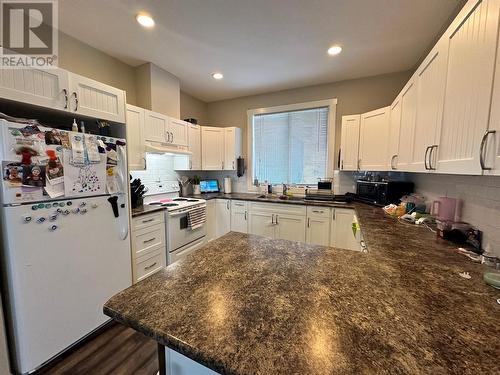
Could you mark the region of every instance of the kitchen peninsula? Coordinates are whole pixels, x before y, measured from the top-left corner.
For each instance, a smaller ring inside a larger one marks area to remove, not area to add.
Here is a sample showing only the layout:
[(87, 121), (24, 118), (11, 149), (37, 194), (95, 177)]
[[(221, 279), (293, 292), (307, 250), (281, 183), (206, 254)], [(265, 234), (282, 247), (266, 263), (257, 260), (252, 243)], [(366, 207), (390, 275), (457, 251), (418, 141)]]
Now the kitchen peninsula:
[[(454, 252), (452, 246), (441, 240), (425, 228), (410, 227), (385, 216), (380, 209), (361, 204), (354, 204), (368, 248), (368, 253), (363, 253), (256, 236), (232, 232), (206, 245), (195, 253), (111, 298), (103, 308), (106, 315), (158, 341), (160, 350), (165, 346), (214, 371), (226, 374), (257, 374), (418, 373), (493, 374), (499, 372), (500, 336), (498, 292), (482, 282), (483, 267), (472, 263)], [(458, 274), (464, 271), (471, 273), (471, 280), (461, 278)]]

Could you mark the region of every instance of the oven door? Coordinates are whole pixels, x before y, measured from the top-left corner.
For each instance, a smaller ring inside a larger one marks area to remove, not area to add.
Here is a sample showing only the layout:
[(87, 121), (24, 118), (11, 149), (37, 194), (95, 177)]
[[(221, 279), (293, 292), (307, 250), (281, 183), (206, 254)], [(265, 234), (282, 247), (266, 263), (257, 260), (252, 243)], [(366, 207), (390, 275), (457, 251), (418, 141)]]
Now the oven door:
[(168, 251), (172, 252), (188, 244), (206, 236), (206, 223), (202, 226), (196, 229), (192, 230), (188, 228), (188, 212), (176, 213), (175, 211), (171, 213), (168, 213), (167, 222), (168, 236), (167, 240), (168, 244)]

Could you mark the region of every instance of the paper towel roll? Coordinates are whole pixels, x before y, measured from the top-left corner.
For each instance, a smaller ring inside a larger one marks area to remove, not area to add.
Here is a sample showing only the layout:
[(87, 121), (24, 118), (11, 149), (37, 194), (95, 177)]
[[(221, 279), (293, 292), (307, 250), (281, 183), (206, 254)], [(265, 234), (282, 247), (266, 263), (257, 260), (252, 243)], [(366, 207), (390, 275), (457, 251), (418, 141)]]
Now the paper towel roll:
[(224, 177), (224, 193), (229, 194), (232, 192), (232, 181), (230, 177), (226, 177), (225, 179)]

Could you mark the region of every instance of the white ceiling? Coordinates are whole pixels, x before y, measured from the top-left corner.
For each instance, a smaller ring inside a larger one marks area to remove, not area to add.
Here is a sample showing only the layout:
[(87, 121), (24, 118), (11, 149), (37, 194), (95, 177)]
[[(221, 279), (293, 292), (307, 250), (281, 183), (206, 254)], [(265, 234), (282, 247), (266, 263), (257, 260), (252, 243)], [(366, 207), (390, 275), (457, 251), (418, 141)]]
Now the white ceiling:
[[(462, 0), (155, 0), (64, 0), (59, 2), (59, 23), (62, 31), (129, 64), (136, 66), (146, 62), (151, 62), (179, 77), (183, 90), (205, 101), (211, 101), (405, 70), (413, 68)], [(154, 29), (143, 29), (134, 19), (139, 11), (148, 11), (156, 21)], [(327, 47), (339, 43), (345, 50), (334, 58), (326, 54)], [(224, 79), (216, 82), (210, 75), (215, 71), (223, 71)]]

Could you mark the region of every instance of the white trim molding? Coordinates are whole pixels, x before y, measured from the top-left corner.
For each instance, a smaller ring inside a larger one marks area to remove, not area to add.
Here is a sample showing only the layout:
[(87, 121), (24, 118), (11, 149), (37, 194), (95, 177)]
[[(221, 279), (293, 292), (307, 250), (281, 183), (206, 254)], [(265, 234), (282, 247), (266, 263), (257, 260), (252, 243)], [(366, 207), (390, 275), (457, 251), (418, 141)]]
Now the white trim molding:
[(337, 98), (308, 102), (285, 105), (262, 108), (252, 109), (247, 110), (247, 185), (248, 191), (256, 191), (257, 189), (253, 184), (253, 141), (252, 137), (253, 133), (253, 119), (254, 115), (263, 114), (267, 114), (293, 111), (325, 107), (329, 107), (328, 116), (328, 139), (327, 148), (328, 152), (327, 173), (327, 177), (333, 177), (335, 152), (335, 125)]

